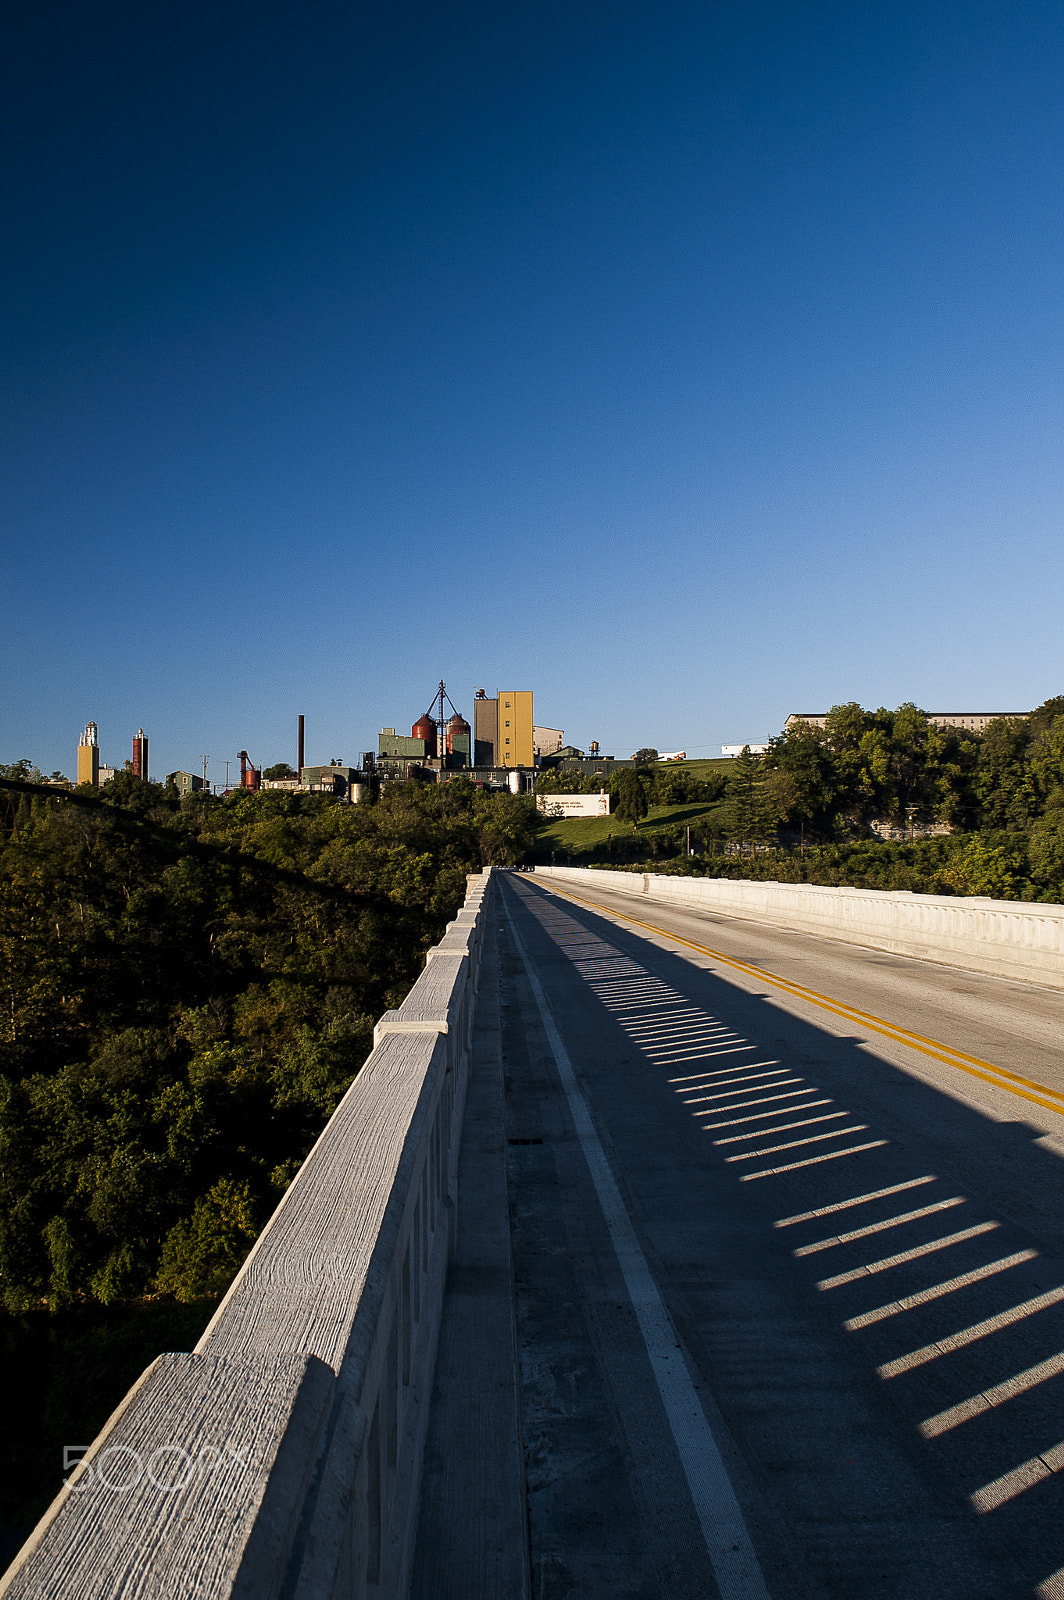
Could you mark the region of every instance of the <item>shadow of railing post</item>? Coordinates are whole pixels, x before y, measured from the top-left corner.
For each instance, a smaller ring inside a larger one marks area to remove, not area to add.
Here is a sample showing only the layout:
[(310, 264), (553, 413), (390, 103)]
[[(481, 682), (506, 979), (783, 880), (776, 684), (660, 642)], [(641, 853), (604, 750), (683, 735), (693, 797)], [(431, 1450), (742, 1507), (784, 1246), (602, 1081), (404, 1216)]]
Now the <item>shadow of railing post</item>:
[[(772, 976), (738, 957), (700, 966), (649, 938), (639, 918), (555, 894), (533, 878), (520, 884), (533, 960), (552, 950), (572, 965), (555, 983), (584, 990), (593, 1009), (582, 1022), (599, 1047), (581, 1069), (622, 1173), (631, 1159), (641, 1224), (654, 1250), (669, 1259), (678, 1174), (684, 1198), (676, 1319), (696, 1347), (715, 1402), (740, 1435), (748, 1425), (777, 1482), (802, 1478), (822, 1426), (826, 1371), (840, 1400), (806, 1481), (815, 1499), (815, 1520), (842, 1527), (888, 1530), (902, 1562), (922, 1538), (919, 1592), (968, 1598), (977, 1593), (1056, 1600), (1064, 1590), (1064, 1168), (1057, 1119), (1064, 1111), (1060, 1089), (995, 1104), (940, 1073), (947, 1047), (927, 1039), (932, 1072), (893, 1054), (873, 1028), (851, 1034), (798, 1008), (792, 1012), (731, 977), (734, 966), (761, 980)], [(812, 1382), (799, 1376), (802, 1348), (816, 1352)], [(783, 1513), (800, 1522), (800, 1498)]]

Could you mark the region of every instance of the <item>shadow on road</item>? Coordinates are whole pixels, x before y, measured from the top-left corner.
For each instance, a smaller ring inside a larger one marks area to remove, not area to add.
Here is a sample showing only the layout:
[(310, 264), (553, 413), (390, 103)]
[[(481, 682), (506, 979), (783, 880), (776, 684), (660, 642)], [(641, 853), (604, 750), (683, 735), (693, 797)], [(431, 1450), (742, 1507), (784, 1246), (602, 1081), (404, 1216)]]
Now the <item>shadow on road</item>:
[[(876, 1549), (912, 1563), (912, 1593), (1064, 1595), (1064, 1163), (1041, 1143), (1045, 1130), (1021, 1121), (1000, 1122), (885, 1059), (883, 1039), (842, 1038), (788, 1013), (778, 997), (754, 995), (594, 913), (516, 877), (509, 882), (527, 914), (521, 926), (667, 1299), (759, 1483), (786, 1505), (796, 1539), (838, 1584), (826, 1592), (878, 1594), (873, 1571)], [(981, 1576), (957, 1559), (958, 1531)], [(1009, 1581), (996, 1589), (986, 1563)]]

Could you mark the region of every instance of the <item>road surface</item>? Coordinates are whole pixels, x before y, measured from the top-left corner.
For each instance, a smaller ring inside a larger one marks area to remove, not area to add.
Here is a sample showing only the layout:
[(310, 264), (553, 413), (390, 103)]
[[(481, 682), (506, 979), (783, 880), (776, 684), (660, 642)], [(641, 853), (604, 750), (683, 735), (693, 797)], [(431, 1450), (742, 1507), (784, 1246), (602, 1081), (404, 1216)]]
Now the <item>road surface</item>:
[(533, 1595), (603, 1595), (995, 1600), (1064, 1594), (1064, 994), (710, 914), (653, 905), (645, 899), (551, 885), (517, 873), (504, 878), (499, 953), (512, 1256)]

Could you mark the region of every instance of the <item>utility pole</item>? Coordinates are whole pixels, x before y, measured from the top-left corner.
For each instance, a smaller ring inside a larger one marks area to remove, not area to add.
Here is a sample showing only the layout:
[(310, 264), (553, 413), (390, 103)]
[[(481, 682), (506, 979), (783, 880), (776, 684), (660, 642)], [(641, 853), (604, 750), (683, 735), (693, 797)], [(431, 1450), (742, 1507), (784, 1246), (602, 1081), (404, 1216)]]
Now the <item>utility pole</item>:
[(208, 757), (205, 753), (202, 757), (203, 771), (203, 782), (204, 792), (207, 788), (207, 775)]
[(227, 792), (229, 788), (229, 775), (230, 759), (225, 761), (226, 772), (225, 779), (225, 786)]

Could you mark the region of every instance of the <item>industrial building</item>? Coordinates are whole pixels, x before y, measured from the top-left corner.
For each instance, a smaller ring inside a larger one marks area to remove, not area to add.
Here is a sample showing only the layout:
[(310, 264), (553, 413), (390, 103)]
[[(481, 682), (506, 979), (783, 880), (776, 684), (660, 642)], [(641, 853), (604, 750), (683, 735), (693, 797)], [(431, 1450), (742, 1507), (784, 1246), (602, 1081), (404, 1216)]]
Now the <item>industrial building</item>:
[[(325, 765), (303, 767), (298, 785), (292, 785), (303, 792), (320, 793), (329, 793), (346, 798), (354, 798), (356, 789), (363, 781), (362, 773), (357, 769), (346, 765), (329, 763)], [(275, 782), (274, 787), (280, 786)]]
[(543, 758), (557, 753), (564, 747), (564, 730), (537, 726), (533, 727), (533, 745), (535, 762), (538, 766)]
[(599, 753), (598, 743), (593, 741), (590, 747), (590, 754), (586, 754), (583, 750), (571, 745), (562, 747), (541, 762), (542, 767), (562, 771), (583, 777), (594, 776), (606, 779), (615, 768), (626, 768), (636, 765), (633, 759), (618, 759), (613, 756)]
[(379, 736), (376, 766), (383, 776), (413, 776), (413, 771), (403, 770), (416, 768), (439, 775), (447, 771), (469, 770), (473, 766), (472, 733), (470, 725), (454, 705), (441, 679), (430, 707), (413, 723), (409, 737), (398, 733), (394, 727), (383, 728)]
[(179, 769), (166, 775), (165, 781), (167, 785), (173, 784), (182, 798), (194, 792), (204, 791), (205, 786), (203, 778), (194, 774)]
[[(99, 748), (97, 723), (89, 721), (79, 739), (77, 754), (77, 784), (87, 783), (95, 787), (100, 787), (114, 778), (116, 769), (101, 763)], [(126, 771), (131, 770), (135, 776), (146, 781), (148, 777), (148, 737), (141, 727), (132, 743), (132, 761), (126, 763)]]
[[(475, 690), (474, 705), (474, 752), (476, 765), (495, 768), (534, 767), (536, 763), (535, 730), (533, 708), (533, 690), (498, 690), (494, 698), (487, 697), (484, 688)], [(543, 730), (557, 735), (561, 744), (561, 730)]]
[(88, 783), (95, 787), (100, 785), (100, 765), (97, 724), (89, 720), (79, 740), (77, 754), (77, 784)]
[[(494, 768), (503, 764), (495, 759), (498, 731), (497, 702), (486, 700), (483, 689), (476, 692), (473, 729), (454, 704), (441, 680), (432, 703), (412, 726), (410, 736), (397, 733), (395, 728), (382, 728), (378, 743), (377, 767), (386, 776), (399, 775), (395, 769), (416, 767), (437, 775), (451, 771), (470, 771), (474, 768)], [(532, 765), (530, 751), (528, 765)]]
[(441, 680), (431, 705), (412, 726), (409, 736), (392, 726), (381, 729), (375, 767), (382, 778), (420, 777), (444, 781), (446, 773), (463, 772), (475, 782), (491, 786), (516, 788), (522, 781), (520, 773), (532, 773), (539, 760), (539, 749), (558, 750), (564, 736), (562, 730), (535, 727), (532, 690), (500, 690), (491, 698), (482, 687), (475, 690), (472, 727), (454, 704)]

